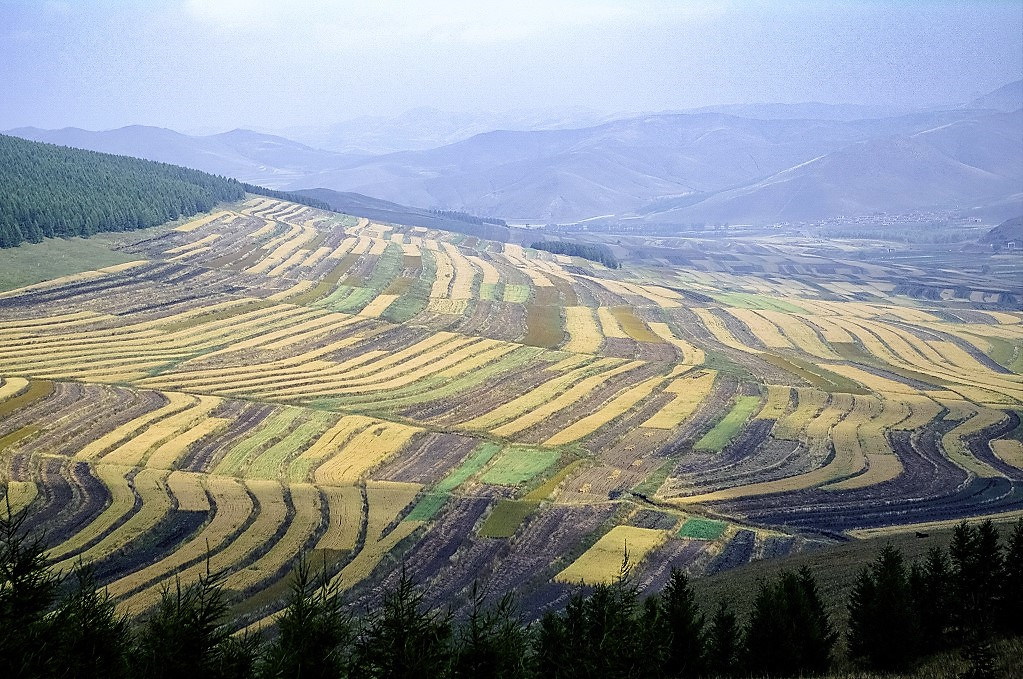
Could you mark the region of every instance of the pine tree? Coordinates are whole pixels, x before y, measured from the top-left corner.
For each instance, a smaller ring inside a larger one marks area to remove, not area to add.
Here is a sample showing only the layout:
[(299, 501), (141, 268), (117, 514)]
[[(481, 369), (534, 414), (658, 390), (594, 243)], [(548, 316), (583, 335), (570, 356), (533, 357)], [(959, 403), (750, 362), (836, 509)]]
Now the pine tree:
[(711, 622), (707, 637), (706, 668), (711, 675), (719, 677), (730, 677), (735, 675), (738, 670), (739, 632), (736, 616), (729, 608), (725, 600), (720, 600)]
[(385, 596), (380, 611), (370, 621), (357, 640), (352, 675), (376, 679), (421, 679), (425, 677), (444, 677), (449, 673), (452, 657), (452, 633), (450, 615), (424, 610), (424, 595), (414, 584), (409, 576), (403, 570), (397, 588)]
[(452, 675), (457, 679), (473, 679), (477, 677), (492, 677), (496, 679), (519, 679), (527, 676), (527, 660), (528, 640), (523, 623), (518, 615), (512, 593), (507, 593), (491, 608), (486, 607), (484, 591), (474, 582), (471, 593), (471, 606), (468, 617), (457, 635), (454, 665)]
[(278, 637), (266, 648), (259, 674), (267, 679), (284, 679), (294, 677), (313, 679), (331, 679), (341, 676), (352, 633), (350, 617), (344, 612), (338, 584), (333, 582), (324, 568), (317, 577), (313, 577), (309, 562), (301, 557), (294, 570), (289, 603), (277, 623)]
[(873, 669), (887, 671), (902, 669), (910, 665), (916, 658), (919, 631), (903, 557), (900, 551), (887, 544), (871, 566), (862, 570), (849, 600), (849, 654)]
[(1003, 628), (1012, 633), (1018, 634), (1023, 633), (1023, 574), (1023, 519), (1020, 519), (1015, 525), (1006, 545), (1004, 561), (1004, 570), (1001, 619)]
[(937, 546), (931, 547), (923, 564), (913, 564), (910, 576), (911, 591), (914, 609), (919, 625), (920, 632), (919, 636), (921, 651), (930, 653), (945, 647), (947, 638), (952, 622), (952, 609), (953, 585), (949, 560), (944, 550)]
[(703, 672), (704, 664), (704, 631), (705, 619), (695, 601), (695, 596), (685, 572), (673, 567), (669, 581), (660, 594), (661, 621), (665, 628), (664, 636), (666, 640), (667, 651), (665, 662), (667, 675), (673, 677), (685, 677), (696, 676)]

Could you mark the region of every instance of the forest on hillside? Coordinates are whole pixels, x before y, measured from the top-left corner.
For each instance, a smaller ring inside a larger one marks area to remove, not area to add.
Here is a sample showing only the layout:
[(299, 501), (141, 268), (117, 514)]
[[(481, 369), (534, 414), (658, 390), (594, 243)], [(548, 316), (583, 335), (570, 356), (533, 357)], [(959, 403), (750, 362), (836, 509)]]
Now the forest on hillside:
[(26, 241), (38, 242), (47, 237), (86, 237), (102, 231), (127, 231), (149, 227), (210, 210), (219, 202), (243, 199), (246, 188), (237, 181), (194, 170), (156, 162), (41, 143), (0, 135), (0, 247), (14, 247)]

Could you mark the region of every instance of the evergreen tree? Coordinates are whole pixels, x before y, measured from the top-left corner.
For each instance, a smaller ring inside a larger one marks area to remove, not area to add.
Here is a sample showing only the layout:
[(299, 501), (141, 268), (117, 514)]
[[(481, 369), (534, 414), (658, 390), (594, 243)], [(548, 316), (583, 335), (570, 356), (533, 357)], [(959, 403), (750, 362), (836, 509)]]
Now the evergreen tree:
[(951, 570), (948, 558), (944, 550), (935, 546), (930, 549), (923, 564), (913, 564), (910, 575), (910, 584), (914, 611), (919, 624), (920, 647), (922, 651), (930, 653), (945, 647), (947, 638), (952, 622), (952, 604), (953, 590)]
[(887, 544), (870, 567), (864, 567), (849, 599), (849, 639), (848, 644), (850, 655), (874, 669), (885, 671), (903, 669), (916, 659), (919, 631), (903, 557), (900, 551)]
[(513, 594), (507, 593), (491, 608), (486, 607), (484, 593), (475, 582), (471, 592), (471, 606), (467, 620), (459, 628), (455, 646), (453, 676), (457, 679), (473, 679), (477, 677), (492, 677), (496, 679), (519, 679), (527, 676), (527, 665), (528, 637), (524, 626), (516, 611)]
[(685, 571), (673, 567), (668, 583), (660, 595), (661, 623), (665, 626), (662, 635), (665, 640), (666, 650), (665, 667), (667, 675), (671, 677), (687, 677), (696, 676), (703, 672), (704, 664), (704, 629), (705, 619), (696, 603), (695, 596)]
[(380, 679), (417, 679), (447, 676), (451, 666), (452, 636), (450, 615), (425, 611), (423, 605), (423, 595), (403, 570), (397, 589), (385, 596), (380, 612), (370, 620), (357, 642), (353, 668), (351, 672), (352, 676)]
[(324, 568), (318, 577), (313, 577), (309, 563), (305, 558), (300, 558), (295, 568), (288, 605), (277, 623), (278, 637), (266, 648), (261, 665), (261, 676), (270, 679), (288, 679), (295, 677), (314, 679), (329, 679), (341, 676), (352, 634), (350, 617), (344, 612), (338, 584), (334, 584)]
[(831, 662), (831, 655), (838, 636), (829, 620), (812, 574), (804, 567), (797, 573), (785, 572), (773, 583), (762, 581), (759, 586), (751, 619), (746, 631), (744, 655), (746, 668), (750, 671), (777, 675), (826, 674)]
[(1006, 545), (1004, 563), (1004, 585), (1002, 597), (1002, 625), (1007, 632), (1018, 634), (1023, 634), (1023, 591), (1023, 519), (1020, 519), (1015, 525)]
[(732, 677), (738, 672), (739, 630), (735, 614), (728, 607), (725, 601), (721, 599), (712, 619), (707, 637), (706, 668), (711, 675), (719, 677)]
[(258, 640), (252, 638), (234, 639), (224, 624), (227, 608), (222, 584), (224, 576), (207, 574), (191, 585), (183, 588), (179, 581), (174, 588), (165, 588), (155, 612), (144, 624), (132, 653), (132, 675), (154, 679), (171, 679), (182, 677), (193, 679), (228, 679), (250, 677), (254, 674)]
[(83, 679), (115, 679), (128, 676), (127, 661), (131, 643), (128, 618), (116, 614), (115, 605), (107, 592), (99, 590), (92, 566), (79, 563), (73, 573), (74, 587), (51, 615), (50, 625), (51, 637), (56, 647), (54, 657), (59, 660), (52, 676)]

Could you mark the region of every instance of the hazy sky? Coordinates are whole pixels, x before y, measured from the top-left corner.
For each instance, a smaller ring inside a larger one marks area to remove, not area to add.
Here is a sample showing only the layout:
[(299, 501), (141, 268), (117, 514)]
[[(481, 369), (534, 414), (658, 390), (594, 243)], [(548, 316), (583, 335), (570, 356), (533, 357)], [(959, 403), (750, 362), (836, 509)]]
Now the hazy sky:
[(0, 0), (0, 130), (17, 126), (109, 128), (137, 122), (189, 130), (326, 124), (366, 114), (394, 114), (422, 105), (457, 111), (584, 107), (606, 112), (675, 109), (722, 103), (822, 101), (832, 103), (909, 104), (967, 100), (1023, 76), (1023, 3), (978, 0), (859, 2), (708, 2), (685, 0), (588, 1), (578, 0), (407, 0), (328, 1), (324, 0), (80, 0), (74, 1)]

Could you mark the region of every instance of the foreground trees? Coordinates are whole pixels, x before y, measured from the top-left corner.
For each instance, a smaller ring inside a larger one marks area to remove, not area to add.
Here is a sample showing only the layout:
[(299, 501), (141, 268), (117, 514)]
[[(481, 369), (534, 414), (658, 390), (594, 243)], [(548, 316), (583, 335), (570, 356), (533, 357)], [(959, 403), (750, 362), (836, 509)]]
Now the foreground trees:
[[(484, 591), (474, 587), (466, 611), (429, 611), (421, 590), (404, 574), (376, 611), (361, 620), (352, 617), (332, 580), (301, 559), (293, 575), (291, 593), (270, 640), (233, 631), (220, 575), (206, 573), (195, 585), (167, 590), (155, 610), (133, 626), (115, 613), (113, 602), (97, 587), (87, 566), (81, 566), (67, 579), (48, 569), (42, 541), (24, 531), (24, 517), (0, 514), (0, 677), (187, 677), (191, 679), (371, 677), (380, 679), (498, 677), (504, 679), (599, 677), (673, 679), (707, 676), (812, 676), (830, 671), (838, 637), (811, 572), (805, 569), (760, 582), (748, 623), (743, 627), (725, 602), (720, 601), (709, 621), (699, 607), (686, 574), (675, 570), (663, 592), (644, 598), (626, 576), (574, 595), (563, 611), (550, 611), (534, 625), (524, 624), (509, 594), (488, 605)], [(985, 643), (993, 633), (1019, 631), (1020, 574), (1023, 570), (1023, 521), (1019, 522), (1003, 547), (992, 524), (958, 527), (949, 550), (933, 549), (924, 561), (907, 566), (899, 550), (888, 546), (862, 572), (849, 600), (849, 655), (872, 669), (883, 671), (908, 669), (925, 653), (959, 647), (971, 663), (971, 676), (989, 676), (992, 656)]]

